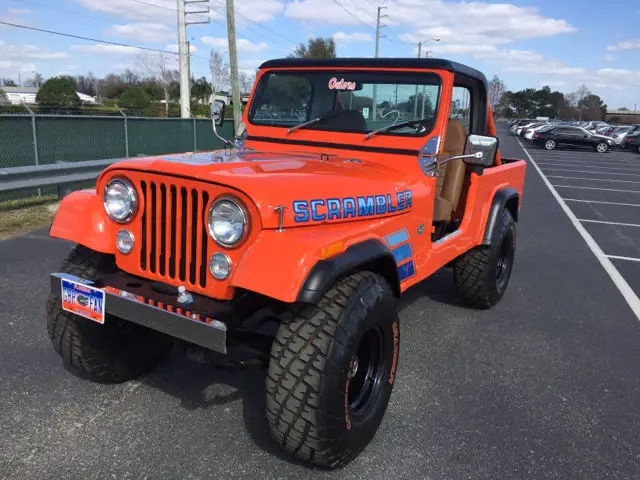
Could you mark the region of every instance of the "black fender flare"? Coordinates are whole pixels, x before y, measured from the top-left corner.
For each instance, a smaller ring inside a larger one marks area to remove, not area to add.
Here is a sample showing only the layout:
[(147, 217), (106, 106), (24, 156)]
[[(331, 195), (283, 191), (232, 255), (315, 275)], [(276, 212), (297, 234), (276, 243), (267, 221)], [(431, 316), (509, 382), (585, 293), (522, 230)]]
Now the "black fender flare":
[(498, 228), (498, 223), (502, 212), (505, 208), (508, 209), (515, 221), (517, 222), (520, 202), (519, 193), (513, 188), (508, 187), (498, 190), (494, 195), (485, 228), (484, 235), (482, 241), (482, 245), (492, 245), (495, 230)]
[(341, 278), (352, 272), (360, 270), (368, 270), (379, 274), (386, 279), (397, 296), (401, 293), (396, 262), (388, 247), (378, 239), (369, 239), (350, 246), (341, 254), (331, 258), (318, 261), (310, 271), (297, 295), (297, 301), (315, 304), (319, 302), (328, 290)]

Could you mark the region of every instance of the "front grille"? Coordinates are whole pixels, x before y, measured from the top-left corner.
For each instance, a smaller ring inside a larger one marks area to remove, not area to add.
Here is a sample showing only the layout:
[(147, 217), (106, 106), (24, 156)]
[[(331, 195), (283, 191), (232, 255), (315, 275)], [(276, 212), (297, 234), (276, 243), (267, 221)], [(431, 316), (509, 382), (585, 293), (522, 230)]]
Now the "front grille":
[(204, 289), (207, 279), (207, 233), (204, 223), (204, 210), (208, 204), (209, 196), (207, 192), (171, 183), (148, 181), (140, 181), (140, 189), (143, 199), (144, 209), (142, 213), (140, 261), (140, 269), (169, 279), (179, 281), (187, 286), (198, 286)]

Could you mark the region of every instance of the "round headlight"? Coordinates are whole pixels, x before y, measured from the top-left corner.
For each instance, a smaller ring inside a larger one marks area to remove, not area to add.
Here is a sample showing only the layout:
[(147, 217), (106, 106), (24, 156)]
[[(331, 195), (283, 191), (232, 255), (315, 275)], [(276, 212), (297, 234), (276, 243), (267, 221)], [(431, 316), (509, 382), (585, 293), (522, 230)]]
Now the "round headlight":
[(116, 236), (116, 246), (119, 252), (123, 254), (129, 254), (133, 248), (134, 244), (134, 239), (133, 235), (129, 230), (123, 229), (118, 232)]
[(124, 179), (114, 179), (107, 184), (104, 193), (104, 206), (106, 211), (110, 218), (117, 222), (122, 223), (129, 221), (134, 214), (137, 206), (137, 197), (135, 189), (131, 183)]
[(223, 280), (228, 277), (231, 271), (231, 262), (229, 258), (225, 255), (221, 253), (216, 253), (211, 256), (209, 263), (209, 268), (212, 275), (215, 279), (219, 280)]
[(222, 246), (227, 247), (232, 247), (242, 240), (247, 230), (247, 216), (244, 209), (237, 203), (229, 199), (221, 199), (214, 203), (209, 211), (208, 220), (208, 226), (210, 234), (215, 241)]

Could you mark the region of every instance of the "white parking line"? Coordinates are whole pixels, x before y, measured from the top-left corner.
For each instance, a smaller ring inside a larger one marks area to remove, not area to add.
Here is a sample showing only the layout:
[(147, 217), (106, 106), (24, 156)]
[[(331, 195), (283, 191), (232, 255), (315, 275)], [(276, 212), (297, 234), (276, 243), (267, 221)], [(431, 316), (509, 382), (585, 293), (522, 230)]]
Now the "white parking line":
[[(640, 169), (635, 170), (628, 167), (613, 167), (603, 166), (602, 164), (594, 165), (590, 165), (582, 164), (580, 165), (575, 165), (576, 168), (602, 169), (602, 173), (609, 173), (613, 174), (618, 172), (627, 173), (627, 172), (640, 173)], [(558, 167), (574, 167), (574, 164), (563, 164), (544, 162), (538, 162), (538, 165), (546, 169), (550, 168), (547, 166)]]
[(633, 227), (640, 227), (640, 224), (634, 224), (618, 222), (614, 222), (598, 220), (588, 219), (577, 219), (582, 222), (593, 223), (612, 225), (624, 226)]
[(549, 163), (560, 164), (565, 163), (570, 165), (575, 164), (579, 165), (590, 164), (601, 166), (628, 167), (636, 168), (640, 168), (640, 162), (631, 162), (611, 161), (603, 159), (601, 162), (596, 159), (586, 158), (577, 159), (558, 157), (546, 157), (540, 161), (544, 163)]
[(596, 178), (582, 177), (565, 176), (559, 175), (547, 175), (547, 178), (551, 178), (574, 179), (578, 180), (597, 181), (601, 181), (612, 182), (625, 183), (640, 184), (640, 181), (623, 180), (617, 179)]
[[(609, 175), (616, 175), (635, 176), (639, 176), (640, 178), (640, 173), (612, 172), (603, 171), (583, 170), (568, 169), (551, 167), (548, 168), (546, 167), (543, 169), (545, 172), (550, 171), (560, 171), (582, 173), (586, 173), (600, 175), (606, 174)], [(542, 162), (538, 162), (539, 166)]]
[(608, 191), (616, 192), (631, 193), (639, 193), (640, 195), (640, 190), (631, 190), (613, 189), (593, 187), (567, 185), (551, 184), (553, 187), (560, 188), (566, 188), (585, 189), (589, 190)]
[(608, 255), (607, 257), (610, 259), (624, 260), (627, 261), (640, 262), (640, 258), (628, 257), (624, 256)]
[(619, 206), (623, 206), (640, 207), (640, 204), (626, 203), (613, 202), (607, 201), (603, 201), (591, 200), (581, 199), (563, 198), (565, 202), (566, 201), (576, 202), (589, 203), (606, 204)]
[(522, 145), (518, 139), (516, 139), (531, 163), (551, 193), (592, 252), (610, 277), (637, 318), (640, 322), (640, 299), (604, 252), (582, 224), (580, 223), (575, 215), (542, 171), (530, 154)]

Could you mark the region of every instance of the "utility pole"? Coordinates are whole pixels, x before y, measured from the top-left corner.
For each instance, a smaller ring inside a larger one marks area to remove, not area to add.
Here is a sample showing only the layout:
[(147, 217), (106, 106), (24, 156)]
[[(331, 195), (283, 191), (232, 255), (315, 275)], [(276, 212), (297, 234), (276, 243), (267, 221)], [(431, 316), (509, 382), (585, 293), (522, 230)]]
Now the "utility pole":
[(190, 118), (190, 46), (187, 40), (186, 30), (186, 26), (190, 24), (197, 24), (210, 23), (210, 19), (207, 15), (206, 21), (187, 21), (187, 15), (192, 14), (204, 13), (209, 14), (209, 6), (200, 5), (205, 10), (191, 10), (187, 12), (185, 8), (187, 4), (209, 4), (208, 0), (177, 0), (178, 47), (179, 57), (180, 89), (180, 109), (182, 118)]
[[(379, 54), (379, 41), (382, 36), (380, 34), (381, 24), (380, 26), (381, 15), (381, 11), (387, 7), (382, 6), (378, 6), (377, 11), (376, 31), (375, 46), (375, 58), (378, 58)], [(372, 118), (375, 123), (377, 116), (377, 84), (374, 83), (373, 88), (373, 95)]]
[[(418, 86), (417, 83), (415, 87), (414, 106), (414, 119), (417, 118), (418, 97)], [(421, 56), (422, 41), (418, 41), (418, 58), (422, 57)]]
[(232, 96), (234, 120), (234, 137), (242, 120), (241, 101), (239, 88), (237, 55), (236, 44), (235, 21), (234, 4), (234, 0), (226, 0), (228, 44), (229, 50), (231, 76), (232, 90)]

